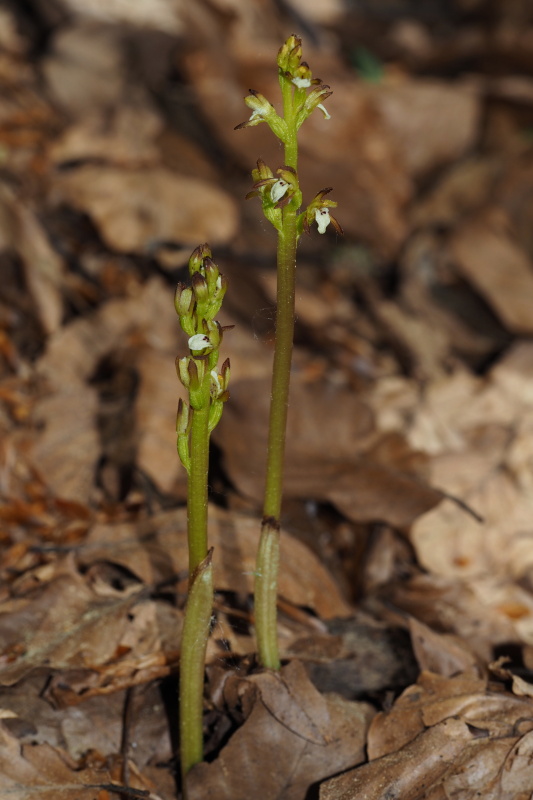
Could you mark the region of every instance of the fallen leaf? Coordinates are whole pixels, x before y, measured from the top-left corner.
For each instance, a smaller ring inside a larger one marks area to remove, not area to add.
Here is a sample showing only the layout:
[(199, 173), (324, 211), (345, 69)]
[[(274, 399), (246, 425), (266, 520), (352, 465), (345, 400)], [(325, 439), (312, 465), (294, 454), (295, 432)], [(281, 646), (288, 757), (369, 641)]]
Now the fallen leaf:
[(266, 672), (241, 681), (248, 685), (240, 691), (241, 703), (251, 706), (246, 721), (234, 734), (213, 763), (196, 765), (187, 776), (187, 792), (190, 800), (201, 800), (206, 792), (220, 800), (247, 800), (260, 787), (263, 800), (304, 800), (310, 787), (327, 776), (363, 760), (365, 732), (374, 710), (366, 703), (350, 703), (334, 695), (321, 696), (309, 681), (302, 665), (293, 660), (278, 673)]
[(517, 792), (532, 792), (533, 782), (527, 763), (533, 737), (530, 699), (516, 698), (498, 687), (492, 687), (470, 672), (447, 679), (429, 673), (422, 673), (417, 684), (408, 688), (396, 702), (390, 712), (378, 714), (371, 723), (368, 745), (369, 763), (328, 782), (321, 787), (320, 800), (352, 800), (363, 795), (370, 800), (391, 796), (404, 800), (415, 800), (421, 797), (440, 797), (455, 796), (466, 799), (481, 796), (497, 800), (515, 800)]
[(238, 216), (236, 205), (228, 193), (210, 183), (198, 179), (182, 176), (162, 167), (128, 170), (110, 166), (97, 166), (87, 165), (64, 173), (56, 182), (54, 193), (56, 202), (68, 203), (90, 216), (108, 247), (121, 252), (147, 254), (160, 242), (177, 242), (193, 249), (200, 242), (208, 241), (215, 247), (228, 243), (237, 232)]
[(458, 270), (471, 282), (489, 304), (507, 329), (518, 334), (531, 334), (533, 330), (529, 298), (533, 295), (533, 273), (531, 260), (500, 223), (505, 219), (497, 209), (474, 220), (468, 221), (457, 230), (450, 243), (451, 252)]

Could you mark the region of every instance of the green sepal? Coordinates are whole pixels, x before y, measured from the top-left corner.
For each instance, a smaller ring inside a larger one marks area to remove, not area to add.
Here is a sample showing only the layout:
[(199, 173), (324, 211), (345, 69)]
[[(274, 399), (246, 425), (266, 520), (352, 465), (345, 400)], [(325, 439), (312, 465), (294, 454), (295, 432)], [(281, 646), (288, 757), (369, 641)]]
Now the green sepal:
[(218, 423), (222, 415), (224, 403), (223, 399), (218, 399), (212, 400), (211, 405), (209, 410), (208, 429), (210, 435), (211, 433)]

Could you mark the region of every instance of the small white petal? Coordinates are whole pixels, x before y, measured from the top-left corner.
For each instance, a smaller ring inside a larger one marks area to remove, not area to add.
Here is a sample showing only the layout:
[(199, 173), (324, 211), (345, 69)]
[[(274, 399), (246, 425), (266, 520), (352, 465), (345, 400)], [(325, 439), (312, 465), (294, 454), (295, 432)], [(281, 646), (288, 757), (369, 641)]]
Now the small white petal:
[(327, 227), (330, 223), (330, 216), (328, 208), (321, 208), (319, 209), (315, 209), (315, 217), (317, 224), (319, 233), (321, 234), (325, 233)]
[(216, 370), (212, 370), (210, 374), (212, 379), (213, 385), (216, 390), (216, 394), (217, 396), (221, 393), (222, 389), (220, 382), (220, 378)]
[(311, 86), (311, 79), (307, 78), (300, 78), (296, 77), (292, 79), (292, 83), (298, 88), (307, 88)]
[(287, 191), (289, 186), (288, 182), (284, 181), (283, 179), (280, 179), (274, 183), (271, 188), (271, 198), (273, 202), (277, 202), (285, 195)]
[(319, 109), (320, 109), (324, 115), (324, 118), (327, 120), (331, 119), (331, 116), (323, 104), (319, 104), (315, 107)]
[(198, 351), (203, 349), (211, 345), (209, 338), (203, 334), (196, 334), (189, 338), (188, 343), (189, 349), (192, 351)]

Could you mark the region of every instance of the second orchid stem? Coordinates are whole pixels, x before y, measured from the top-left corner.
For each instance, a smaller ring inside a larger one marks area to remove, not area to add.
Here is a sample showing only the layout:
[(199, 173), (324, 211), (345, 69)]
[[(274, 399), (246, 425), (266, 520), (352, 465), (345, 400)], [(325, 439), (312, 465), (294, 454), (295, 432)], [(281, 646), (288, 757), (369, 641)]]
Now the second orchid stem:
[(252, 110), (251, 118), (235, 127), (241, 129), (266, 123), (284, 146), (284, 165), (276, 170), (277, 178), (261, 158), (257, 162), (257, 168), (251, 172), (254, 179), (253, 189), (246, 197), (260, 197), (264, 215), (278, 233), (277, 261), (277, 298), (276, 329), (268, 439), (267, 470), (262, 525), (255, 572), (255, 619), (259, 658), (264, 667), (276, 670), (280, 668), (277, 628), (277, 587), (280, 558), (279, 545), (286, 434), (294, 328), (296, 251), (298, 240), (303, 231), (309, 232), (311, 225), (316, 222), (319, 233), (324, 233), (330, 222), (340, 234), (343, 230), (329, 211), (338, 204), (326, 198), (331, 188), (320, 190), (305, 209), (301, 210), (302, 197), (298, 176), (298, 130), (315, 109), (319, 108), (327, 120), (331, 117), (322, 104), (333, 92), (319, 79), (313, 79), (309, 65), (302, 60), (302, 41), (297, 35), (291, 35), (279, 50), (277, 58), (278, 74), (283, 102), (283, 116), (279, 115), (267, 98), (252, 89), (244, 102)]
[[(286, 433), (290, 386), (290, 377), (294, 334), (296, 253), (298, 239), (297, 224), (297, 208), (293, 199), (282, 210), (281, 228), (278, 232), (277, 261), (277, 301), (275, 350), (273, 364), (265, 492), (260, 540), (256, 562), (255, 593), (255, 611), (259, 658), (264, 667), (276, 670), (280, 669), (280, 663), (277, 630), (277, 591), (279, 564), (280, 519), (282, 498)], [(290, 81), (283, 76), (280, 79), (283, 99), (284, 117), (287, 127), (287, 136), (284, 143), (285, 165), (297, 171), (297, 134), (294, 111), (293, 93)]]

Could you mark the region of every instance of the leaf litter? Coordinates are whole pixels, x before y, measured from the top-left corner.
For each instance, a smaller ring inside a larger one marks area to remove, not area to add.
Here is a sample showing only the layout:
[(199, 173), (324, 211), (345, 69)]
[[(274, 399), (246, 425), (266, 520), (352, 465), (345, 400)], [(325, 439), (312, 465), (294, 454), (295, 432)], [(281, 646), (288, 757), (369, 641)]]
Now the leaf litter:
[(173, 435), (179, 386), (171, 365), (183, 346), (172, 305), (172, 291), (192, 247), (207, 239), (231, 284), (223, 323), (237, 326), (222, 344), (233, 365), (232, 396), (216, 433), (211, 474), (211, 536), (216, 552), (216, 592), (205, 696), (206, 761), (190, 773), (190, 799), (262, 796), (272, 800), (376, 798), (525, 798), (531, 796), (533, 625), (531, 533), (533, 366), (530, 313), (533, 245), (531, 226), (532, 13), (527, 3), (493, 4), (489, 37), (485, 4), (458, 3), (453, 19), (444, 8), (414, 11), (405, 4), (400, 19), (379, 2), (370, 14), (329, 4), (294, 4), (314, 69), (332, 84), (331, 120), (313, 119), (301, 153), (305, 192), (332, 183), (346, 240), (301, 242), (295, 360), (287, 466), (279, 629), (284, 665), (279, 676), (256, 670), (251, 600), (261, 494), (273, 324), (272, 240), (243, 198), (258, 153), (276, 163), (272, 139), (233, 133), (249, 86), (272, 95), (271, 59), (290, 20), (275, 3), (159, 3), (148, 10), (61, 1), (52, 10), (7, 6), (0, 14), (0, 273), (0, 781), (5, 797), (104, 800), (114, 797), (176, 798), (181, 790), (176, 781), (176, 712), (180, 630), (186, 590), (186, 486)]

